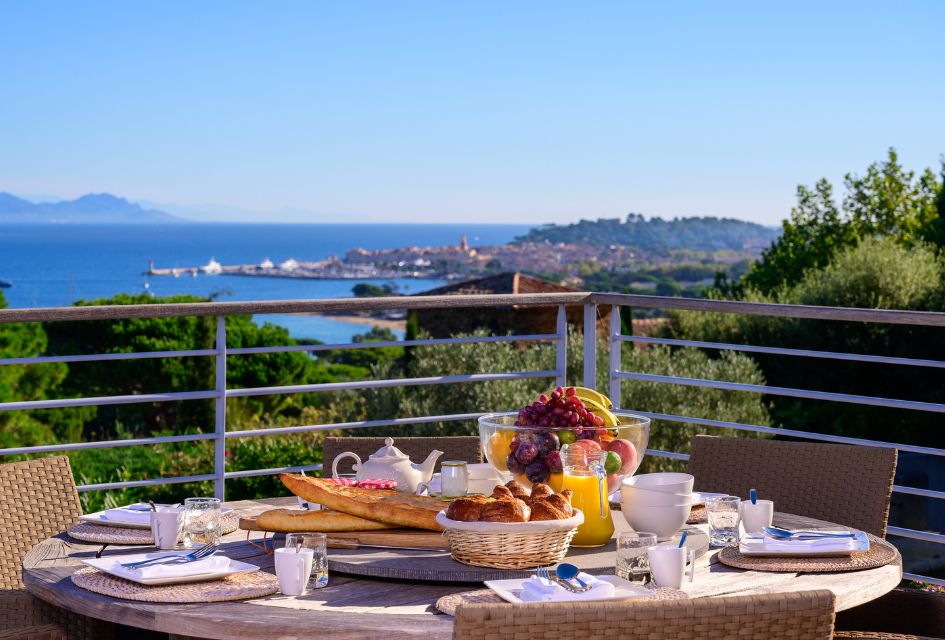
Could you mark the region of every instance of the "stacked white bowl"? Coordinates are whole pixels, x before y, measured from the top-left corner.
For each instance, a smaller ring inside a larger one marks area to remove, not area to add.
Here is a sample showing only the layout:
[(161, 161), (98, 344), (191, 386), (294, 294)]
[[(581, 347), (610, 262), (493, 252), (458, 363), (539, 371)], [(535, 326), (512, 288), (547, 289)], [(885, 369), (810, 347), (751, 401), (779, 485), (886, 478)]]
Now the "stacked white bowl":
[(624, 479), (621, 488), (621, 508), (625, 519), (634, 530), (654, 533), (660, 541), (671, 539), (681, 528), (689, 518), (693, 500), (692, 492), (694, 481), (693, 475), (681, 473), (653, 473), (634, 476)]

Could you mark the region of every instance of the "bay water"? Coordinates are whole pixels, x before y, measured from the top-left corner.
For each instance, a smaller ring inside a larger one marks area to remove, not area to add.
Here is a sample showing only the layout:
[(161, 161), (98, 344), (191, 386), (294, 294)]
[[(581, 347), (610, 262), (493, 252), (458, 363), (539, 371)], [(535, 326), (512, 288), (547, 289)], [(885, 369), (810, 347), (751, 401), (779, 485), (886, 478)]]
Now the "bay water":
[[(276, 264), (290, 258), (302, 261), (321, 260), (332, 254), (342, 258), (347, 250), (355, 248), (376, 249), (457, 244), (464, 234), (471, 246), (502, 244), (529, 230), (527, 225), (426, 224), (191, 224), (151, 225), (0, 225), (0, 280), (12, 281), (13, 287), (1, 289), (10, 308), (69, 306), (78, 300), (108, 297), (122, 293), (162, 296), (187, 294), (229, 301), (307, 299), (350, 297), (356, 283), (395, 284), (403, 294), (412, 294), (445, 284), (442, 280), (405, 279), (389, 280), (311, 280), (217, 275), (146, 277), (149, 259), (158, 267), (200, 267), (212, 258), (223, 264), (258, 264), (267, 258)], [(369, 326), (327, 317), (291, 315), (257, 316), (257, 322), (267, 321), (287, 327), (293, 337), (318, 339), (328, 343), (348, 342), (353, 335), (367, 331)]]

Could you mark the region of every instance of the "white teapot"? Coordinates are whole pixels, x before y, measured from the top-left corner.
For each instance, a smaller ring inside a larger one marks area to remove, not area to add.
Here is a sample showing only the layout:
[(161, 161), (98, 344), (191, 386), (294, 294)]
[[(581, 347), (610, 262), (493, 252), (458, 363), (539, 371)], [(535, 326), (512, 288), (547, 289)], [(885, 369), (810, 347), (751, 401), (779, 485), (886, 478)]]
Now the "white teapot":
[(353, 467), (356, 472), (356, 480), (362, 480), (373, 478), (397, 481), (397, 491), (414, 493), (419, 483), (428, 482), (432, 479), (434, 466), (438, 458), (444, 453), (436, 449), (430, 453), (424, 462), (418, 465), (411, 462), (408, 456), (392, 445), (394, 440), (389, 437), (385, 439), (385, 445), (363, 462), (358, 455), (352, 452), (344, 452), (335, 457), (332, 466), (332, 477), (338, 477), (337, 468), (339, 461), (347, 457), (352, 457), (355, 461)]

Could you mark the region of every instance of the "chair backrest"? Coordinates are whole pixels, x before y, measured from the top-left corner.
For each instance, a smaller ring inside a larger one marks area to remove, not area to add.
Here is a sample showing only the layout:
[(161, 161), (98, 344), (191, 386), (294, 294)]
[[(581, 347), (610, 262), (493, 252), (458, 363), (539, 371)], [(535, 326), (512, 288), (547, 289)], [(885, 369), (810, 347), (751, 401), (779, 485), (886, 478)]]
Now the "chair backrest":
[(23, 558), (31, 548), (43, 540), (63, 531), (77, 522), (82, 510), (68, 457), (58, 456), (0, 465), (0, 589), (23, 588), (21, 574)]
[(731, 638), (777, 640), (828, 640), (832, 637), (834, 622), (834, 595), (828, 590), (818, 590), (743, 596), (701, 598), (668, 601), (658, 600), (547, 603), (515, 605), (503, 604), (473, 604), (461, 606), (456, 611), (453, 636), (454, 640), (501, 640), (509, 638), (569, 638), (587, 635), (599, 640), (619, 639), (624, 640), (718, 640)]
[(748, 438), (700, 436), (693, 438), (688, 468), (698, 490), (747, 497), (751, 488), (757, 489), (759, 496), (774, 501), (776, 511), (806, 516), (850, 526), (884, 538), (897, 456), (896, 450), (876, 447), (780, 441)]
[[(435, 470), (439, 471), (441, 462), (447, 460), (463, 460), (470, 464), (483, 462), (479, 436), (453, 436), (449, 437), (394, 437), (394, 446), (410, 457), (413, 462), (420, 463), (434, 450), (444, 451), (444, 455), (437, 460)], [(384, 445), (385, 437), (325, 437), (323, 447), (323, 461), (324, 467), (323, 476), (330, 477), (332, 462), (338, 454), (349, 451), (355, 453), (364, 461)], [(352, 459), (347, 459), (339, 463), (339, 473), (346, 474), (351, 472)]]

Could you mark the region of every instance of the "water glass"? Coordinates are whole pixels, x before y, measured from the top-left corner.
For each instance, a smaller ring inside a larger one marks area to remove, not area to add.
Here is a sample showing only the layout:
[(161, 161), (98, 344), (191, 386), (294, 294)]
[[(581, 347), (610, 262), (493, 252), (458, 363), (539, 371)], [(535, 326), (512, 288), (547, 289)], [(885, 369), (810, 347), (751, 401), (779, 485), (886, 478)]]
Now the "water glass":
[(184, 534), (183, 542), (185, 548), (199, 547), (209, 543), (218, 544), (221, 536), (221, 501), (216, 498), (195, 497), (186, 499), (184, 505), (184, 520), (183, 524)]
[(313, 553), (310, 577), (308, 581), (308, 587), (316, 589), (328, 586), (327, 536), (325, 533), (304, 532), (306, 533), (291, 533), (286, 535), (286, 548), (298, 551), (309, 550)]
[(620, 532), (617, 537), (616, 564), (616, 575), (621, 578), (633, 582), (646, 583), (650, 573), (650, 569), (647, 548), (657, 545), (657, 535), (649, 532)]
[(706, 507), (707, 517), (710, 528), (710, 545), (714, 547), (723, 547), (737, 542), (739, 538), (740, 506), (741, 499), (732, 495), (706, 498)]

